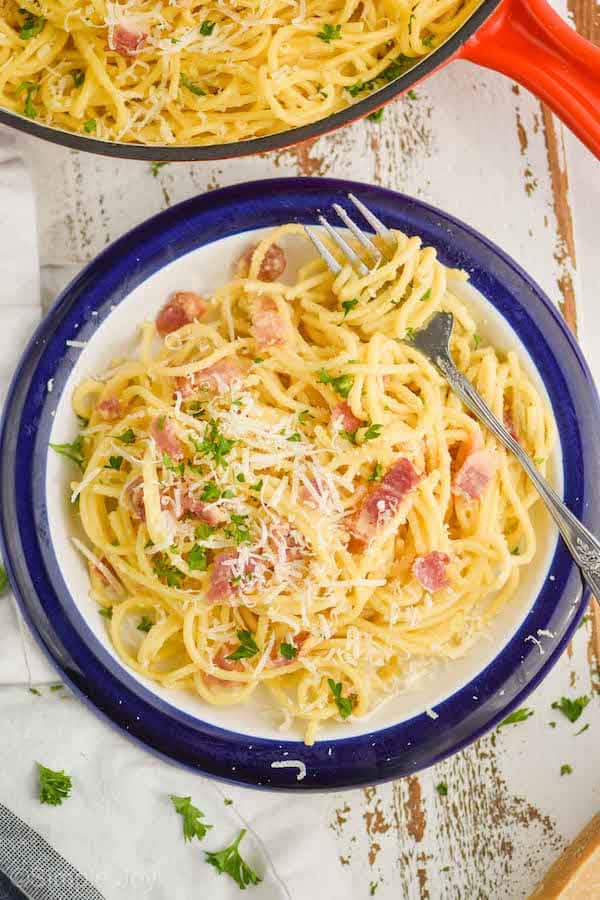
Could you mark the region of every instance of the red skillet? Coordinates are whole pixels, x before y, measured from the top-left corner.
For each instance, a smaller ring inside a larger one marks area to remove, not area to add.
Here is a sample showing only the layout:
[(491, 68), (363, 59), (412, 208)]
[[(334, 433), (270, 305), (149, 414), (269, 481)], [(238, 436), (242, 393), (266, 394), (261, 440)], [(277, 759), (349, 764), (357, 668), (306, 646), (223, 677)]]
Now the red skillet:
[(86, 136), (53, 128), (0, 108), (0, 121), (26, 132), (68, 147), (115, 157), (165, 161), (185, 161), (220, 159), (241, 156), (284, 148), (331, 131), (375, 110), (410, 88), (441, 66), (454, 59), (466, 59), (500, 71), (524, 85), (544, 100), (596, 156), (600, 157), (600, 50), (580, 37), (551, 8), (545, 0), (483, 0), (481, 6), (457, 32), (413, 69), (379, 90), (339, 112), (312, 124), (261, 138), (225, 145), (161, 147), (103, 142)]

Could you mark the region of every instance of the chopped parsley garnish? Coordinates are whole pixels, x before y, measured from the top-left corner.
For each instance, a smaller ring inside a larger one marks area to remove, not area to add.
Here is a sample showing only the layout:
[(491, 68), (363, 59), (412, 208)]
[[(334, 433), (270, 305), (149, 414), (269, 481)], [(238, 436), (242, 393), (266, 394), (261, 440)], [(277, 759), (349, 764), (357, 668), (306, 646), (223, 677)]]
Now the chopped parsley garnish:
[(534, 710), (524, 707), (518, 708), (520, 709), (515, 710), (499, 723), (497, 730), (507, 725), (514, 724), (524, 721), (533, 715)]
[(167, 161), (156, 161), (151, 163), (150, 168), (153, 177), (157, 177), (160, 170), (165, 166), (169, 164)]
[(334, 391), (344, 398), (347, 398), (353, 385), (354, 381), (353, 377), (347, 374), (336, 377), (334, 377), (328, 374), (325, 369), (320, 369), (318, 373), (318, 382), (324, 384), (330, 384)]
[(185, 87), (192, 93), (197, 96), (206, 96), (206, 92), (201, 88), (192, 82), (182, 73), (180, 76), (180, 83)]
[(23, 80), (15, 90), (15, 97), (19, 96), (22, 92), (25, 92), (25, 99), (23, 112), (28, 118), (35, 119), (37, 116), (37, 111), (33, 103), (33, 97), (39, 88), (39, 84)]
[(318, 32), (316, 36), (328, 44), (333, 40), (341, 38), (341, 25), (339, 24), (333, 25), (326, 22), (320, 32)]
[(378, 887), (378, 883), (371, 881), (369, 887), (369, 894), (370, 896), (374, 896)]
[(37, 762), (38, 773), (39, 795), (40, 803), (52, 805), (61, 805), (64, 799), (68, 797), (72, 788), (72, 778), (62, 770), (56, 771), (50, 769)]
[(407, 327), (405, 333), (405, 340), (409, 342), (413, 342), (414, 340), (414, 334), (415, 336), (414, 328), (410, 327)]
[(520, 555), (520, 550), (518, 546), (514, 546), (511, 551), (511, 555), (515, 555), (516, 556)]
[(307, 424), (307, 420), (314, 417), (306, 410), (302, 410), (298, 415), (298, 420), (299, 424), (303, 426)]
[(104, 618), (111, 620), (113, 615), (113, 611), (112, 607), (102, 607), (98, 610), (98, 614)]
[(161, 415), (157, 420), (157, 429), (161, 432), (164, 428), (166, 420), (166, 416), (165, 415)]
[(0, 563), (0, 594), (4, 592), (7, 588), (9, 583), (7, 573), (5, 567)]
[(29, 690), (30, 693), (36, 696), (42, 696), (40, 690), (34, 687), (30, 687)]
[(244, 473), (239, 473), (236, 477), (237, 481), (241, 483), (245, 483), (246, 479)]
[(246, 630), (241, 630), (236, 633), (240, 644), (236, 650), (226, 657), (229, 660), (237, 660), (247, 658), (251, 658), (258, 654), (260, 650), (255, 641), (250, 631)]
[(436, 785), (436, 790), (439, 796), (447, 796), (448, 792), (448, 787), (446, 782), (441, 782)]
[(216, 23), (209, 20), (204, 20), (200, 26), (199, 29), (200, 34), (204, 36), (210, 36), (215, 28)]
[(359, 301), (356, 297), (354, 299), (343, 301), (341, 305), (344, 312), (343, 318), (345, 319), (349, 312), (358, 305)]
[(183, 462), (179, 463), (175, 463), (172, 458), (167, 452), (162, 452), (162, 458), (163, 466), (168, 470), (183, 475), (185, 469), (185, 465)]
[(429, 289), (420, 297), (420, 301), (425, 301), (429, 299), (430, 299), (431, 293), (431, 289)]
[(374, 466), (372, 473), (368, 476), (368, 481), (375, 482), (381, 480), (382, 476), (382, 470), (383, 472), (382, 466), (378, 461)]
[(433, 45), (433, 41), (435, 40), (435, 35), (431, 34), (426, 38), (422, 39), (422, 41), (423, 45), (431, 49)]
[(258, 885), (262, 880), (241, 857), (238, 849), (241, 841), (246, 833), (246, 829), (242, 829), (236, 839), (229, 847), (217, 852), (211, 852), (205, 851), (205, 858), (207, 862), (216, 868), (218, 872), (227, 874), (239, 885), (240, 889), (244, 889), (249, 885)]
[(348, 718), (352, 712), (354, 704), (354, 700), (351, 698), (346, 698), (342, 696), (342, 682), (335, 682), (332, 678), (328, 678), (328, 684), (341, 717), (344, 719)]
[(70, 74), (72, 75), (74, 83), (76, 87), (81, 87), (85, 80), (85, 74), (83, 70), (79, 69), (73, 69)]
[(343, 430), (340, 431), (340, 435), (353, 444), (356, 444), (356, 435), (358, 428), (353, 431)]
[(367, 117), (368, 120), (377, 123), (381, 122), (384, 114), (384, 109), (383, 107), (369, 114)]
[(383, 426), (382, 424), (373, 424), (375, 423), (369, 425), (363, 436), (363, 441), (365, 442), (379, 437)]
[(297, 647), (294, 645), (286, 642), (280, 643), (280, 655), (286, 659), (291, 660), (297, 655), (298, 651)]
[(554, 721), (550, 721), (548, 724), (550, 727), (555, 728), (556, 728), (556, 722)]
[(224, 805), (229, 806), (233, 805), (233, 800), (229, 798), (224, 798)]
[(478, 334), (474, 334), (473, 337), (473, 342), (475, 351), (479, 348), (481, 342), (481, 338)]
[(545, 461), (545, 458), (544, 458), (537, 457), (533, 459), (534, 464), (539, 466), (540, 465)]
[(286, 439), (290, 442), (300, 442), (302, 439), (301, 435), (297, 432), (295, 432)]
[(206, 429), (202, 441), (198, 441), (194, 436), (190, 435), (190, 438), (196, 450), (203, 455), (207, 455), (211, 456), (217, 466), (225, 464), (225, 458), (229, 453), (235, 444), (235, 440), (225, 438), (219, 429), (219, 426), (216, 420), (210, 420), (209, 424)]
[(253, 363), (255, 364), (259, 364), (263, 362), (264, 362), (264, 358), (258, 357), (257, 357), (253, 359)]
[(84, 131), (89, 134), (95, 130), (97, 125), (96, 119), (92, 119), (87, 120), (84, 124)]
[(183, 833), (185, 842), (191, 842), (194, 837), (201, 841), (204, 838), (208, 830), (213, 826), (200, 821), (205, 815), (191, 803), (191, 797), (181, 797), (174, 795), (170, 795), (170, 798), (176, 811), (183, 818)]
[(242, 543), (250, 543), (251, 539), (250, 532), (248, 528), (247, 520), (248, 516), (239, 514), (231, 514), (230, 523), (224, 529), (225, 535), (233, 541), (236, 546)]
[(166, 581), (167, 586), (177, 588), (181, 588), (185, 575), (178, 568), (170, 563), (169, 557), (165, 554), (160, 553), (155, 555), (153, 559), (153, 569), (158, 578)]
[(147, 616), (143, 615), (140, 620), (137, 626), (137, 630), (148, 633), (155, 623)]
[(552, 708), (558, 710), (573, 723), (578, 720), (586, 706), (588, 705), (590, 698), (585, 695), (572, 700), (566, 697), (561, 697), (560, 701), (556, 701), (551, 704)]
[(47, 20), (42, 16), (36, 16), (32, 13), (28, 11), (25, 11), (25, 18), (20, 31), (20, 36), (21, 40), (28, 40), (40, 34), (44, 27)]
[(407, 91), (407, 98), (412, 101), (414, 101), (418, 99), (417, 95), (413, 89), (411, 89)]
[(206, 540), (214, 533), (216, 529), (212, 526), (205, 522), (201, 522), (195, 529), (194, 533), (196, 540)]
[(72, 443), (56, 444), (50, 443), (50, 447), (59, 454), (64, 456), (77, 464), (83, 472), (84, 467), (83, 448), (83, 440), (80, 434)]
[(250, 485), (250, 490), (257, 493), (261, 491), (264, 483), (263, 479), (260, 479), (259, 481), (252, 485)]
[(135, 442), (136, 438), (134, 431), (130, 428), (125, 431), (119, 436), (116, 438), (123, 443), (127, 444), (131, 444)]
[(200, 497), (201, 501), (217, 501), (220, 497), (220, 490), (217, 485), (213, 482), (207, 482), (203, 487)]
[(562, 764), (560, 770), (560, 774), (561, 776), (571, 774), (573, 770), (571, 766), (568, 764)]
[(108, 465), (104, 468), (109, 468), (115, 470), (120, 470), (123, 460), (122, 456), (115, 455), (111, 455), (108, 461)]
[(577, 736), (588, 730), (590, 726), (589, 723), (587, 723), (581, 727), (573, 736)]
[(378, 75), (374, 78), (367, 81), (359, 81), (352, 85), (347, 86), (346, 89), (353, 98), (364, 92), (372, 91), (381, 83), (387, 83), (394, 80), (414, 65), (417, 61), (412, 58), (401, 55), (393, 61)]
[(190, 551), (187, 562), (190, 570), (206, 571), (208, 566), (207, 549), (195, 543)]
[(323, 89), (322, 85), (318, 84), (316, 90), (318, 94), (324, 98), (327, 98), (327, 92)]

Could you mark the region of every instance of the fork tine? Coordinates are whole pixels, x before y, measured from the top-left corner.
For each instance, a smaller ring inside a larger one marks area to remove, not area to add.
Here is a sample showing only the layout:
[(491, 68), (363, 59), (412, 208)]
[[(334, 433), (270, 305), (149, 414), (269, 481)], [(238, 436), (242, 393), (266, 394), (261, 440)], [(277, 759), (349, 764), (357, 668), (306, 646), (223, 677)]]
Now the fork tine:
[(369, 274), (369, 269), (362, 261), (353, 249), (345, 240), (329, 223), (323, 216), (319, 216), (319, 221), (326, 230), (330, 236), (337, 244), (345, 255), (357, 268), (361, 275), (365, 276)]
[(343, 208), (338, 204), (333, 204), (333, 208), (343, 222), (358, 240), (377, 261), (381, 260), (382, 255), (378, 249), (373, 243), (361, 230), (354, 222)]
[(323, 259), (330, 270), (336, 275), (341, 271), (342, 267), (333, 256), (321, 240), (315, 231), (310, 227), (305, 225), (304, 230), (319, 254)]
[(366, 220), (374, 229), (378, 234), (387, 239), (391, 239), (393, 236), (389, 229), (357, 198), (353, 194), (349, 194), (349, 199), (362, 214)]

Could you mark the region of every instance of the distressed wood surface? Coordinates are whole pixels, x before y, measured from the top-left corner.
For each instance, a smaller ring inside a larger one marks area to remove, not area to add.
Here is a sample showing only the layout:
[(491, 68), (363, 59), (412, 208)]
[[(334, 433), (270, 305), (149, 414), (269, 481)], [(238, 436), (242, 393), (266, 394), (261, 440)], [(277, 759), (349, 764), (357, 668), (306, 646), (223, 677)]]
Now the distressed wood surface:
[[(505, 249), (539, 282), (579, 335), (600, 381), (600, 313), (595, 295), (600, 278), (600, 255), (597, 250), (597, 214), (600, 198), (597, 163), (532, 95), (500, 76), (464, 63), (454, 63), (417, 88), (415, 101), (403, 97), (386, 109), (382, 124), (363, 122), (290, 151), (222, 163), (166, 165), (154, 177), (148, 164), (99, 159), (35, 142), (28, 145), (37, 190), (45, 297), (50, 299), (73, 271), (128, 228), (172, 203), (220, 186), (278, 175), (328, 175), (373, 182), (422, 198), (469, 222)], [(502, 729), (428, 771), (393, 784), (333, 796), (328, 807), (315, 799), (315, 815), (325, 816), (338, 841), (340, 877), (352, 871), (352, 899), (373, 895), (384, 898), (524, 898), (558, 853), (600, 807), (600, 789), (597, 754), (600, 732), (598, 705), (600, 659), (594, 654), (591, 615), (555, 668), (527, 703), (536, 713), (524, 723)], [(568, 10), (558, 1), (554, 4), (585, 35), (600, 42), (600, 16), (594, 0), (570, 0)], [(558, 697), (595, 694), (580, 722), (573, 726), (550, 706)], [(560, 766), (570, 763), (574, 773), (560, 777)], [(440, 781), (448, 785), (447, 797), (435, 791)], [(589, 730), (575, 737), (580, 725), (590, 722)]]

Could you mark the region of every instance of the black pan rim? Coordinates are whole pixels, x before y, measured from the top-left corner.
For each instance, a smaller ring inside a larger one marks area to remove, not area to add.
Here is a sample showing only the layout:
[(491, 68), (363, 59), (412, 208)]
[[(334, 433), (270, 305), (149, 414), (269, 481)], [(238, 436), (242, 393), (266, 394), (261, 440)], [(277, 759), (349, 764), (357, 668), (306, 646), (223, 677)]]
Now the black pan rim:
[(286, 149), (333, 131), (365, 116), (391, 101), (451, 59), (461, 47), (495, 11), (503, 0), (484, 0), (463, 25), (440, 46), (413, 68), (385, 86), (334, 114), (307, 125), (258, 138), (227, 144), (188, 146), (147, 146), (139, 144), (102, 141), (76, 133), (54, 128), (0, 107), (0, 122), (26, 134), (68, 148), (106, 157), (162, 162), (181, 162), (214, 161), (248, 156)]

